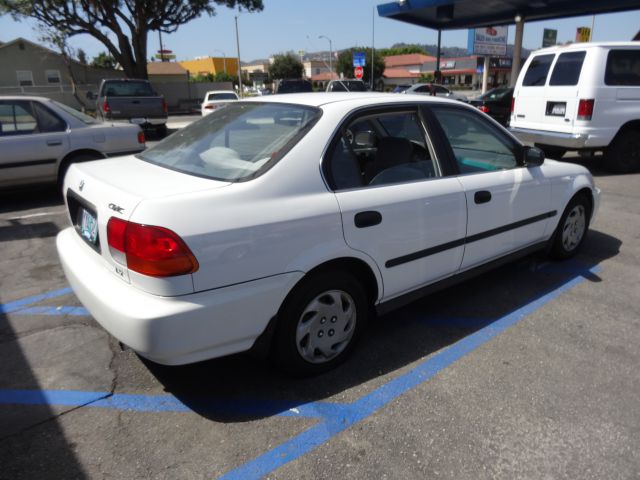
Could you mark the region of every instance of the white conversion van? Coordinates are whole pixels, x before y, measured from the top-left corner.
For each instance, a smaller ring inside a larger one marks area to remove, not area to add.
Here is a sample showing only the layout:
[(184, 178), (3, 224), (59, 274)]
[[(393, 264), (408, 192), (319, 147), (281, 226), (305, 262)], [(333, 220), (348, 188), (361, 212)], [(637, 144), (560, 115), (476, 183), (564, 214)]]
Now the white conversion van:
[(605, 42), (599, 43), (580, 43), (543, 49), (532, 53), (525, 63), (515, 86), (510, 124), (512, 132), (523, 141), (533, 143), (542, 148), (549, 158), (559, 158), (568, 150), (587, 151), (603, 151), (605, 155), (605, 166), (613, 171), (624, 173), (640, 170), (640, 42)]

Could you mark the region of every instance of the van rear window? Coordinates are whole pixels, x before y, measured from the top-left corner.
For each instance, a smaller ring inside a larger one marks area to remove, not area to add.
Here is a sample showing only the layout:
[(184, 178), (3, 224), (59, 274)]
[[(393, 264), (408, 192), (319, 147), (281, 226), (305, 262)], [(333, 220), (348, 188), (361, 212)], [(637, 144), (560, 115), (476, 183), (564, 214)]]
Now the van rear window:
[(554, 56), (552, 53), (547, 55), (541, 55), (534, 57), (529, 65), (524, 77), (522, 85), (525, 86), (545, 86), (546, 80)]
[(611, 85), (634, 86), (640, 86), (640, 50), (611, 50), (608, 55), (605, 73), (605, 85)]
[(586, 52), (584, 51), (578, 51), (574, 52), (568, 52), (560, 54), (557, 60), (550, 78), (549, 85), (560, 86), (573, 86), (578, 84), (579, 79)]

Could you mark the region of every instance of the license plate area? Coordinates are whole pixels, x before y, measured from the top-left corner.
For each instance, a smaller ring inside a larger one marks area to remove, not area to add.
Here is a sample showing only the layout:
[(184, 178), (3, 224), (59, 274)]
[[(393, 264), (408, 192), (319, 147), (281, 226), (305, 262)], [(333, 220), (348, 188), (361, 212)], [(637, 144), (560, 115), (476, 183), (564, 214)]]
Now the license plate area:
[(69, 208), (70, 215), (73, 225), (80, 236), (84, 241), (96, 251), (100, 252), (100, 238), (98, 228), (98, 220), (96, 207), (86, 201), (70, 190), (67, 192), (67, 201)]
[(144, 118), (135, 117), (130, 119), (130, 123), (140, 125), (144, 124), (146, 121), (146, 119)]
[(546, 107), (546, 115), (551, 116), (564, 117), (566, 113), (566, 102), (547, 102)]

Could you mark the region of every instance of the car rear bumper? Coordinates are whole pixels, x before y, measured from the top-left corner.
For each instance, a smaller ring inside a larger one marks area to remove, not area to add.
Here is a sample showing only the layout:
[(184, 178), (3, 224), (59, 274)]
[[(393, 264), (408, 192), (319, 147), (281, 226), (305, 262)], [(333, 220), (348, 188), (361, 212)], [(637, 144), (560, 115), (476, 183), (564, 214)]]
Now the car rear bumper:
[(589, 131), (575, 132), (558, 132), (524, 128), (513, 126), (508, 130), (523, 142), (528, 143), (552, 146), (569, 150), (594, 149), (602, 149), (609, 145), (610, 141), (615, 135), (615, 129), (590, 129)]
[(141, 355), (155, 362), (167, 365), (186, 364), (248, 350), (276, 313), (287, 294), (302, 276), (302, 271), (273, 276), (240, 284), (178, 297), (161, 297), (138, 290), (115, 275), (108, 267), (102, 257), (88, 247), (71, 226), (57, 235), (57, 249), (64, 272), (77, 297), (101, 326), (120, 341)]

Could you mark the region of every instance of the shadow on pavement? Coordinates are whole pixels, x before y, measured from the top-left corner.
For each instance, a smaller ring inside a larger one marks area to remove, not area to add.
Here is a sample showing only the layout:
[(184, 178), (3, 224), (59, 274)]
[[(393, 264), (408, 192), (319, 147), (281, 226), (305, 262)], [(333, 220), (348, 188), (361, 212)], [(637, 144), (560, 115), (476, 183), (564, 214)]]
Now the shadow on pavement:
[[(366, 393), (357, 387), (369, 381), (375, 387), (389, 381), (384, 376), (403, 369), (448, 346), (577, 278), (593, 282), (601, 281), (600, 276), (589, 271), (601, 262), (618, 254), (621, 244), (619, 240), (604, 233), (591, 230), (580, 255), (566, 262), (549, 262), (541, 253), (504, 266), (474, 279), (426, 297), (406, 307), (376, 319), (362, 338), (354, 354), (341, 367), (317, 377), (302, 379), (291, 378), (271, 368), (267, 362), (243, 354), (180, 367), (165, 367), (143, 360), (153, 375), (164, 385), (165, 389), (198, 414), (215, 421), (226, 422), (249, 421), (278, 414), (304, 403), (319, 401), (346, 391), (360, 396)], [(358, 398), (346, 398), (339, 401), (350, 402)]]
[[(8, 480), (40, 478), (83, 479), (87, 477), (78, 461), (72, 445), (67, 440), (58, 419), (61, 411), (55, 411), (47, 405), (21, 405), (1, 404), (0, 412), (0, 480)], [(0, 342), (0, 362), (11, 367), (18, 377), (14, 378), (0, 378), (0, 389), (7, 388), (34, 391), (39, 391), (41, 387), (21, 349), (19, 341), (15, 336), (7, 315), (0, 312), (0, 330), (4, 333)], [(0, 305), (5, 300), (0, 297)]]

